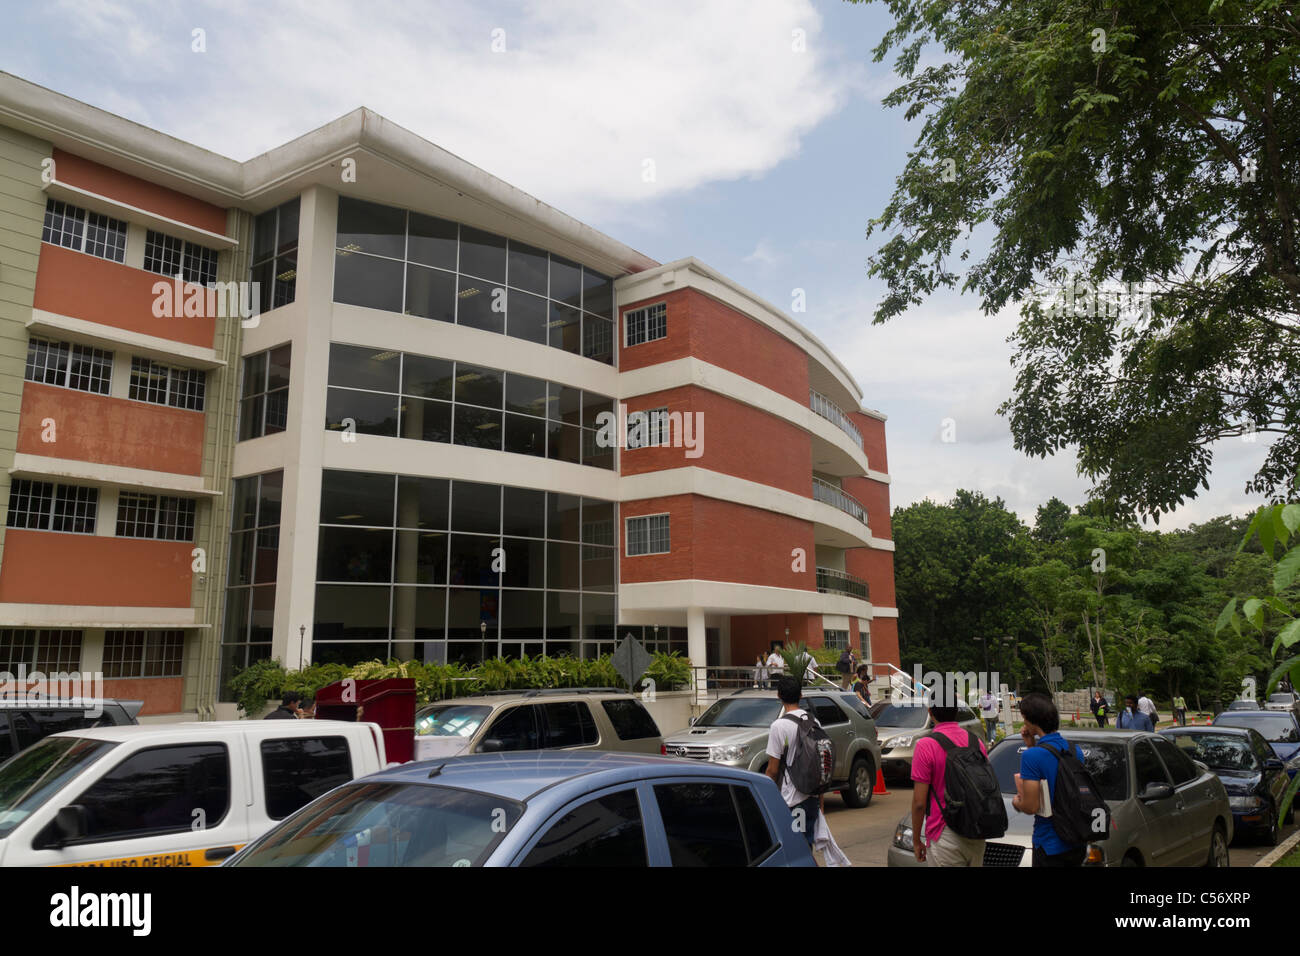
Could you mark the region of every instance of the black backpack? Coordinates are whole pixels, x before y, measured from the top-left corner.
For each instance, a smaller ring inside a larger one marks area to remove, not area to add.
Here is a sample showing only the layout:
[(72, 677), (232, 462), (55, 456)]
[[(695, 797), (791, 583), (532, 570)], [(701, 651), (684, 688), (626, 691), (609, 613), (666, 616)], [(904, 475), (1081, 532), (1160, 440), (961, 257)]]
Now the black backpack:
[[(945, 824), (958, 835), (973, 839), (994, 839), (1006, 834), (1008, 820), (1000, 785), (990, 763), (981, 751), (979, 738), (970, 732), (967, 747), (960, 747), (943, 734), (935, 732), (929, 735), (943, 747), (946, 756), (944, 801), (940, 808)], [(930, 790), (931, 798), (938, 802), (933, 786)]]
[(1058, 766), (1052, 800), (1050, 820), (1062, 842), (1073, 847), (1108, 839), (1111, 827), (1111, 814), (1090, 773), (1078, 758), (1073, 744), (1063, 753), (1048, 743), (1039, 743), (1057, 758)]
[(849, 674), (852, 669), (851, 661), (847, 651), (841, 655), (836, 664), (836, 670), (842, 674)]
[[(834, 750), (832, 742), (820, 724), (808, 713), (802, 718), (787, 712), (782, 718), (793, 721), (798, 728), (795, 739), (787, 748), (781, 759), (781, 763), (789, 774), (792, 783), (796, 790), (809, 795), (824, 793), (829, 787), (832, 777)], [(793, 750), (793, 761), (788, 759)]]

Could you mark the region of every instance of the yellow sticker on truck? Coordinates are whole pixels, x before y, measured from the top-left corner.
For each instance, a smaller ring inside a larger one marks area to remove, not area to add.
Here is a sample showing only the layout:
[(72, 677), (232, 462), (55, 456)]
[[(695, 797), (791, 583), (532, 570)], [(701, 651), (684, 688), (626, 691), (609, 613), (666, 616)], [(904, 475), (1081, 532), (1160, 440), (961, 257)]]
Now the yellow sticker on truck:
[(55, 865), (59, 867), (198, 867), (218, 865), (232, 854), (227, 854), (217, 859), (208, 859), (206, 854), (209, 850), (205, 849), (88, 861)]

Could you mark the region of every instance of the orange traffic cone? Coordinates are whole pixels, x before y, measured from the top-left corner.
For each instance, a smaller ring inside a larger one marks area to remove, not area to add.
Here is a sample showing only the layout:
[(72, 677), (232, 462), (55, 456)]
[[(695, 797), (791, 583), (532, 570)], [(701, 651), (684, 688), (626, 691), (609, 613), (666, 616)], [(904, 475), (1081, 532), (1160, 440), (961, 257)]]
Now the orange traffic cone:
[(876, 781), (873, 791), (873, 795), (887, 795), (890, 793), (885, 784), (882, 771), (878, 766)]

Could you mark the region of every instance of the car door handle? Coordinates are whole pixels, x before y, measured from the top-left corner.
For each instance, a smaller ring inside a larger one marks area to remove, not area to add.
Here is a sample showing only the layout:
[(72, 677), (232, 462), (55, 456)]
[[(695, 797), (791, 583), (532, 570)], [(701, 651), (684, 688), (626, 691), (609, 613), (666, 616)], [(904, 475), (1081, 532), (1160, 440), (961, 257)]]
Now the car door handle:
[(225, 846), (221, 847), (210, 848), (205, 851), (204, 856), (205, 860), (212, 861), (222, 860), (233, 855), (236, 851), (235, 846)]

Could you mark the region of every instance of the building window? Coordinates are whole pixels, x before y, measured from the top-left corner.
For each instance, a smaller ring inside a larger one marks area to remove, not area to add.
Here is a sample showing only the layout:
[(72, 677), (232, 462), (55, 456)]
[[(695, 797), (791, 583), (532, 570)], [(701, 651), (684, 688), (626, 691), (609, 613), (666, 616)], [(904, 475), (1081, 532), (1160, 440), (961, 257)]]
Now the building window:
[(147, 358), (133, 356), (128, 397), (134, 400), (198, 411), (203, 411), (206, 379), (206, 373), (201, 370), (167, 366)]
[(98, 488), (57, 484), (16, 478), (11, 485), (7, 522), (7, 527), (16, 528), (90, 534), (94, 534), (98, 495)]
[(203, 246), (149, 229), (146, 235), (144, 270), (171, 277), (179, 275), (187, 282), (206, 285), (216, 281), (218, 256), (218, 251)]
[(653, 305), (625, 312), (625, 346), (634, 346), (666, 337), (666, 304), (658, 303)]
[(21, 666), (29, 672), (36, 670), (48, 675), (75, 671), (80, 669), (83, 632), (79, 630), (0, 628), (0, 670), (10, 674), (16, 674)]
[(29, 342), (25, 367), (25, 380), (106, 395), (110, 392), (113, 352), (85, 345), (31, 338)]
[(331, 345), (325, 429), (465, 445), (611, 469), (615, 467), (614, 449), (597, 441), (602, 412), (614, 417), (615, 401), (608, 396), (484, 366), (434, 357), (335, 343)]
[(669, 514), (627, 518), (627, 556), (637, 556), (653, 554), (665, 554), (670, 552)]
[(122, 492), (119, 496), (116, 532), (119, 537), (145, 538), (175, 541), (192, 541), (194, 534), (196, 503), (193, 499), (128, 492)]
[(294, 199), (262, 214), (255, 219), (252, 265), (252, 280), (258, 284), (261, 313), (295, 301), (296, 269), (299, 233), (300, 198)]
[(91, 212), (54, 199), (47, 199), (42, 236), (42, 241), (79, 251), (115, 262), (124, 262), (127, 231), (127, 223), (101, 214)]
[(289, 344), (244, 358), (240, 410), (239, 441), (246, 440), (284, 431), (287, 425), (287, 413), (291, 350)]
[(105, 631), (103, 655), (104, 678), (182, 677), (182, 663), (185, 637), (183, 630), (152, 631), (142, 630)]
[(629, 413), (627, 417), (627, 430), (626, 447), (630, 450), (648, 447), (668, 446), (669, 442), (669, 422), (667, 406), (660, 408)]
[(827, 649), (841, 651), (849, 649), (849, 631), (841, 629), (823, 629), (823, 636), (824, 647)]
[(605, 364), (613, 364), (613, 279), (591, 269), (536, 248), (467, 226), (394, 207), (340, 197), (336, 246), (334, 300), (339, 303), (392, 311), (515, 337), (587, 357)]

